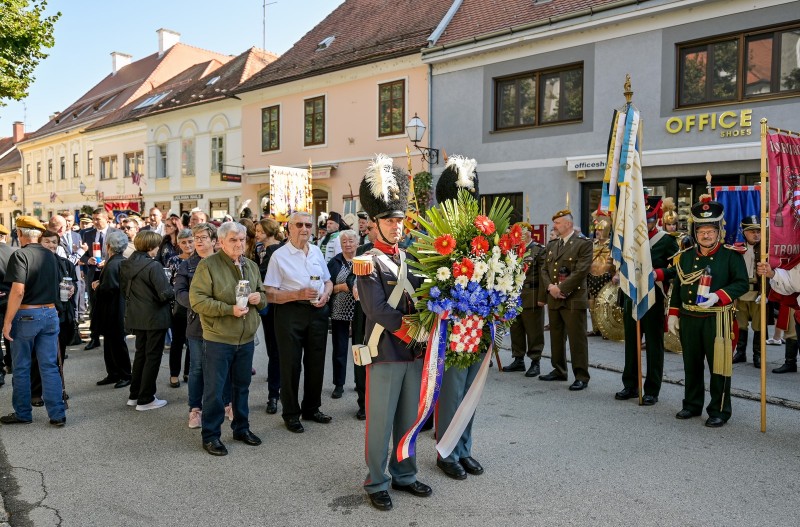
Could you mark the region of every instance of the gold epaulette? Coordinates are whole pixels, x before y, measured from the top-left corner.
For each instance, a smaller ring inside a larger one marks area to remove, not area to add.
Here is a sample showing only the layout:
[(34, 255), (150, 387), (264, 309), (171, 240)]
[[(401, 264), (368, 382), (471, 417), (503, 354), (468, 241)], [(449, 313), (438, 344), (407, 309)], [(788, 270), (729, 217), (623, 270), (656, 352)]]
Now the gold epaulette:
[(747, 248), (743, 246), (725, 244), (722, 246), (739, 254), (744, 254), (747, 252)]
[(680, 256), (687, 251), (694, 249), (694, 245), (691, 246), (680, 250), (679, 251), (669, 258), (674, 266), (678, 266), (679, 260), (680, 260)]

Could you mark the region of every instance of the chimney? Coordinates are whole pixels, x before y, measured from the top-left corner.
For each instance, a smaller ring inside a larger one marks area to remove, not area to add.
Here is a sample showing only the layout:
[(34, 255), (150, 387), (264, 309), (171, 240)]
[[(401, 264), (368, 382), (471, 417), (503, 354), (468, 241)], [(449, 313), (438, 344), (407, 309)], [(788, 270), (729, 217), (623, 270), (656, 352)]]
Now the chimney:
[(159, 57), (163, 56), (173, 45), (177, 44), (180, 40), (180, 33), (168, 29), (162, 28), (157, 31), (159, 43)]
[(13, 143), (17, 143), (21, 141), (25, 134), (25, 127), (23, 122), (17, 121), (13, 123), (13, 131), (12, 135)]
[(130, 64), (132, 59), (131, 55), (119, 52), (111, 52), (112, 62), (112, 75), (116, 75), (122, 68)]

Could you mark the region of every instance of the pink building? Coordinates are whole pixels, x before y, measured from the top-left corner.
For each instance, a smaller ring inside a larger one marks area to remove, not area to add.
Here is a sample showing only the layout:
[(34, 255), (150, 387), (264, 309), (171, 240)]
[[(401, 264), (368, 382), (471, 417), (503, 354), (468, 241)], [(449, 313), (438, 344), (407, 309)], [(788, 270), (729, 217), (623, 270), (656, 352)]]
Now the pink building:
[[(455, 2), (451, 0), (431, 0), (424, 2), (369, 0), (348, 0), (294, 45), (290, 50), (235, 92), (242, 100), (243, 198), (261, 205), (269, 194), (269, 166), (307, 167), (310, 160), (313, 166), (314, 214), (332, 210), (346, 214), (360, 210), (358, 191), (359, 184), (368, 163), (375, 153), (384, 153), (394, 158), (397, 165), (407, 167), (406, 146), (412, 149), (413, 172), (430, 170), (406, 136), (406, 124), (416, 113), (426, 124), (429, 120), (429, 67), (421, 62), (420, 49), (427, 45)], [(426, 146), (427, 136), (419, 146)]]

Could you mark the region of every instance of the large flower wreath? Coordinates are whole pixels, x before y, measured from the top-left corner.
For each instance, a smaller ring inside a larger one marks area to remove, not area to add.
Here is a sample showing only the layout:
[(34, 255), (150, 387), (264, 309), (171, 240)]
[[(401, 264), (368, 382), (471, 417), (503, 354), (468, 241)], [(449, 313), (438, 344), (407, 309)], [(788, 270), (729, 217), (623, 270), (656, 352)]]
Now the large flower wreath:
[(523, 261), (527, 249), (522, 239), (522, 233), (520, 225), (509, 227), (512, 206), (506, 198), (495, 198), (488, 215), (479, 215), (479, 203), (467, 190), (459, 190), (457, 201), (449, 200), (427, 211), (424, 217), (414, 217), (422, 229), (414, 233), (416, 240), (409, 252), (418, 260), (410, 264), (427, 280), (415, 291), (417, 313), (407, 316), (410, 334), (418, 340), (424, 340), (440, 320), (447, 320), (446, 351), (445, 365), (465, 368), (480, 360), (480, 353), (489, 350), (493, 334), (496, 341), (500, 341), (521, 309), (520, 293), (525, 277)]

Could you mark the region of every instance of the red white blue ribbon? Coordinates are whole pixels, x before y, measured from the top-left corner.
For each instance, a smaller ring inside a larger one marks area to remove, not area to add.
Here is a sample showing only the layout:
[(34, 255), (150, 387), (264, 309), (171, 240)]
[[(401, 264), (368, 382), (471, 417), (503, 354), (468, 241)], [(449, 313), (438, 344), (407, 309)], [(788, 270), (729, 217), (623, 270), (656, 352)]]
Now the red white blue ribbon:
[(445, 358), (447, 343), (447, 328), (449, 323), (447, 312), (438, 316), (429, 338), (423, 364), (423, 371), (418, 410), (418, 417), (412, 426), (400, 440), (396, 453), (399, 462), (415, 455), (416, 440), (420, 429), (434, 410), (439, 395), (445, 364)]

